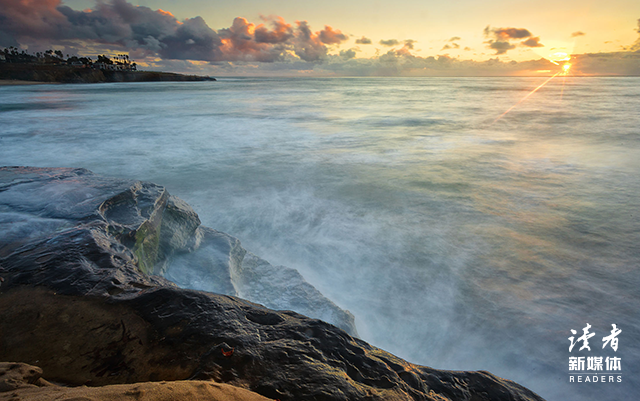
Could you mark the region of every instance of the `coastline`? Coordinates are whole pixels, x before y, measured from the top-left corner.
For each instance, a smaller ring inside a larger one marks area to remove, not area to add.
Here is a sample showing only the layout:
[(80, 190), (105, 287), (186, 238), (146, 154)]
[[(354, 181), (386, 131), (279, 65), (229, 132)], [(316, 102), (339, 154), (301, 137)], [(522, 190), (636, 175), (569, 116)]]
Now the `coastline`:
[(48, 65), (13, 63), (0, 63), (0, 85), (52, 84), (57, 83), (100, 83), (123, 82), (189, 82), (216, 81), (214, 77), (193, 75), (185, 75), (171, 72), (145, 71), (110, 70), (62, 65)]
[(6, 79), (0, 79), (0, 86), (6, 86), (27, 85), (35, 85), (52, 84), (56, 84), (55, 82), (33, 81), (22, 80)]

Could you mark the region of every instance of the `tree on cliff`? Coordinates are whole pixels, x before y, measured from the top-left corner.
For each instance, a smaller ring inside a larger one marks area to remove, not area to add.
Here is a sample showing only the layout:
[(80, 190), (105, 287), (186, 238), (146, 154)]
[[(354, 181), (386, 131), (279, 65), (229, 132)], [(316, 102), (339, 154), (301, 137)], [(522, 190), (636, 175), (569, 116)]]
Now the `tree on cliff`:
[(108, 57), (104, 55), (98, 55), (98, 57), (96, 63), (102, 63), (110, 65), (114, 64), (113, 63), (113, 61)]

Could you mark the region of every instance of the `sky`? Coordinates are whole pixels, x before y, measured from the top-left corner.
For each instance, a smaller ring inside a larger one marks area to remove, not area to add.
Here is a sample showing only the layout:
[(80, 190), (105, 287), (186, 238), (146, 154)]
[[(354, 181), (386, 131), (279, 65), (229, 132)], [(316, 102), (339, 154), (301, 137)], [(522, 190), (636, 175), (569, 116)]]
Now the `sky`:
[(549, 76), (562, 70), (563, 65), (570, 64), (569, 75), (640, 75), (640, 0), (554, 1), (489, 0), (482, 2), (467, 0), (450, 1), (388, 0), (326, 0), (319, 2), (300, 0), (238, 0), (232, 1), (178, 0), (0, 0), (0, 47), (12, 46), (32, 52), (49, 49), (60, 50), (65, 54), (87, 56), (127, 54), (143, 69), (212, 75), (341, 76), (500, 76), (504, 75)]

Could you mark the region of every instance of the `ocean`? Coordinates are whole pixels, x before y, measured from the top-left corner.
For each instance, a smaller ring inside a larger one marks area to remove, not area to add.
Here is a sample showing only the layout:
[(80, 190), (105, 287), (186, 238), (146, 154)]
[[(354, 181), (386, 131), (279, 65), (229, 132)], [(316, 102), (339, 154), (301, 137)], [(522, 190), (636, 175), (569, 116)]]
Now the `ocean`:
[[(557, 77), (536, 90), (546, 78), (520, 77), (476, 78), (221, 78), (216, 82), (0, 86), (0, 165), (82, 167), (102, 175), (155, 182), (189, 203), (200, 216), (203, 224), (238, 237), (245, 248), (276, 265), (290, 266), (339, 306), (353, 312), (361, 338), (412, 362), (441, 369), (486, 370), (524, 385), (549, 400), (632, 400), (640, 389), (640, 78)], [(604, 343), (615, 325), (621, 331), (614, 342)], [(587, 327), (589, 350), (578, 340)]]

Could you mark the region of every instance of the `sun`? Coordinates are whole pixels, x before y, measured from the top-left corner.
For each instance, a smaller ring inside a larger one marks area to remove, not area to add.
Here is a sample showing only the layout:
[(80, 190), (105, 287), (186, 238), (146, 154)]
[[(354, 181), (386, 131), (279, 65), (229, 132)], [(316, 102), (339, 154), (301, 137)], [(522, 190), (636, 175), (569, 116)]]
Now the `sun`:
[(562, 65), (562, 75), (566, 75), (568, 74), (570, 70), (572, 65), (570, 63), (566, 63)]

